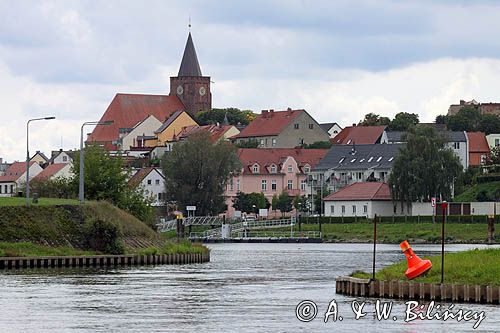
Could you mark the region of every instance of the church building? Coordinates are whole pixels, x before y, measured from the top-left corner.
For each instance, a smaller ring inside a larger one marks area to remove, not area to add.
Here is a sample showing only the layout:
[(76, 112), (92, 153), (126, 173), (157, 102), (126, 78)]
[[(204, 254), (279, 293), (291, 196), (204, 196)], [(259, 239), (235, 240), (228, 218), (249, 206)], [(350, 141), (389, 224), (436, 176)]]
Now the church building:
[(109, 150), (120, 150), (120, 140), (129, 133), (140, 123), (152, 116), (162, 123), (177, 111), (185, 111), (193, 116), (202, 111), (210, 110), (212, 105), (212, 99), (210, 87), (210, 77), (202, 75), (191, 34), (189, 33), (179, 71), (177, 76), (170, 78), (170, 95), (162, 95), (117, 93), (101, 118), (100, 122), (113, 121), (112, 125), (98, 125), (88, 137), (86, 143), (96, 143)]

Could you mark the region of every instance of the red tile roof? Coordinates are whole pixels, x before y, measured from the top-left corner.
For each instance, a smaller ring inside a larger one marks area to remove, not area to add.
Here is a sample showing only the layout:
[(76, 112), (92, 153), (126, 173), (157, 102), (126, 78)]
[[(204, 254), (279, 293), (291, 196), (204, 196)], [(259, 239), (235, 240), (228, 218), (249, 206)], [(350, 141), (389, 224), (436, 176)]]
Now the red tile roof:
[(32, 179), (35, 180), (44, 180), (48, 179), (53, 176), (67, 165), (69, 165), (66, 163), (57, 163), (53, 164), (50, 164), (44, 169), (36, 176)]
[(169, 118), (171, 114), (179, 110), (184, 109), (184, 106), (177, 96), (161, 95), (127, 94), (118, 93), (114, 98), (102, 117), (99, 121), (107, 121), (111, 120), (115, 122), (107, 126), (96, 126), (91, 135), (88, 137), (87, 142), (96, 141), (96, 142), (105, 143), (106, 148), (117, 148), (109, 142), (117, 140), (119, 136), (119, 128), (131, 128), (150, 115), (152, 115), (162, 122)]
[(209, 133), (211, 138), (211, 142), (217, 142), (227, 131), (233, 127), (233, 125), (205, 125), (203, 126), (194, 125), (190, 126), (186, 126), (176, 135), (176, 139), (180, 140), (181, 139), (185, 139), (191, 135), (195, 133), (201, 132), (203, 131)]
[[(25, 175), (26, 167), (26, 162), (14, 162), (5, 172), (5, 176), (0, 176), (0, 182), (14, 182), (18, 180), (24, 173)], [(29, 163), (30, 167), (37, 162), (33, 161), (30, 161)]]
[(287, 125), (288, 125), (299, 115), (306, 110), (293, 110), (289, 109), (285, 111), (272, 111), (263, 110), (261, 114), (259, 115), (237, 135), (232, 138), (240, 138), (264, 136), (275, 136), (281, 133)]
[(346, 127), (330, 141), (334, 144), (373, 144), (377, 142), (385, 130), (386, 126), (350, 126)]
[(260, 168), (259, 174), (268, 174), (269, 172), (268, 168), (274, 163), (277, 167), (277, 172), (279, 172), (280, 167), (287, 157), (293, 157), (301, 168), (307, 164), (313, 169), (325, 155), (328, 151), (328, 149), (314, 149), (292, 148), (268, 148), (264, 149), (260, 148), (240, 148), (238, 151), (238, 155), (243, 167), (245, 173), (252, 173), (252, 167), (256, 162)]
[(324, 198), (325, 201), (346, 201), (369, 200), (377, 200), (384, 201), (391, 200), (390, 188), (386, 183), (374, 182), (357, 182), (343, 188), (336, 192), (335, 192)]
[(472, 153), (490, 153), (490, 150), (485, 134), (481, 132), (467, 132), (466, 134), (469, 141), (469, 152)]

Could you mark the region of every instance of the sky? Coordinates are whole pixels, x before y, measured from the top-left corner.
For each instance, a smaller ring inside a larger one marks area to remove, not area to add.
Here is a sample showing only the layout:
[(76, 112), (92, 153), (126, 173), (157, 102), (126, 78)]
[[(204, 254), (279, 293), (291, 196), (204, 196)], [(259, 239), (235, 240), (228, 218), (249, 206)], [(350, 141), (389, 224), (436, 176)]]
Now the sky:
[(29, 118), (56, 116), (56, 120), (33, 122), (30, 126), (30, 152), (40, 150), (49, 155), (51, 150), (72, 149), (79, 147), (80, 125), (86, 121), (99, 120), (116, 93), (169, 94), (169, 77), (177, 74), (191, 21), (191, 31), (203, 74), (212, 78), (213, 107), (236, 107), (259, 112), (263, 109), (283, 110), (288, 107), (305, 109), (319, 122), (336, 122), (345, 127), (358, 122), (369, 112), (391, 117), (400, 112), (418, 113), (421, 122), (432, 122), (437, 115), (446, 113), (450, 104), (473, 99), (482, 102), (500, 102), (498, 79), (500, 75), (500, 1), (330, 1), (281, 0), (219, 1), (112, 1), (46, 1), (0, 0), (0, 134), (0, 157), (9, 162), (26, 159), (26, 122)]

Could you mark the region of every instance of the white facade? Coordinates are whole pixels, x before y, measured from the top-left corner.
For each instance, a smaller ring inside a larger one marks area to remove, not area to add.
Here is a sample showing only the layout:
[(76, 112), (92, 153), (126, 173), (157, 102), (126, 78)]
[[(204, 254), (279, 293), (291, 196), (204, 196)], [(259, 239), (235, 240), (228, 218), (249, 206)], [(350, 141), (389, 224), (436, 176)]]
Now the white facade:
[(71, 172), (72, 167), (72, 163), (67, 163), (63, 168), (50, 177), (50, 179), (63, 178), (67, 179), (72, 177), (73, 175), (72, 170)]
[(159, 206), (163, 204), (163, 197), (165, 190), (165, 185), (164, 183), (165, 179), (159, 168), (154, 168), (144, 177), (139, 185), (142, 189), (144, 197), (153, 200), (152, 206)]
[(334, 138), (342, 129), (336, 122), (329, 130), (328, 133), (330, 137), (330, 138)]
[(452, 150), (459, 158), (462, 165), (464, 169), (467, 169), (469, 165), (469, 143), (467, 138), (467, 141), (450, 142), (446, 143), (446, 146), (452, 149)]
[(324, 216), (341, 217), (362, 217), (373, 218), (375, 215), (380, 216), (404, 216), (406, 211), (406, 205), (403, 205), (403, 210), (401, 204), (402, 203), (395, 203), (396, 207), (395, 209), (392, 201), (383, 200), (349, 200), (347, 201), (334, 200), (330, 201), (325, 201)]
[(128, 150), (132, 147), (137, 147), (138, 145), (137, 137), (142, 136), (155, 136), (155, 132), (163, 123), (155, 117), (151, 115), (145, 119), (141, 122), (135, 125), (135, 127), (127, 134), (123, 137), (121, 139), (122, 142), (121, 147), (122, 150)]
[(72, 163), (73, 159), (64, 151), (60, 151), (53, 159), (52, 162), (53, 164), (60, 163)]
[[(9, 197), (17, 195), (18, 188), (26, 182), (26, 173), (24, 169), (23, 171), (18, 174), (10, 180), (6, 181), (0, 181), (0, 186), (1, 190), (0, 193), (0, 197)], [(29, 169), (29, 179), (31, 180), (36, 176), (43, 170), (38, 163), (32, 163)], [(15, 179), (13, 178), (18, 177)]]
[(500, 134), (490, 134), (486, 136), (487, 141), (490, 148), (491, 149), (496, 148), (494, 147), (500, 146)]

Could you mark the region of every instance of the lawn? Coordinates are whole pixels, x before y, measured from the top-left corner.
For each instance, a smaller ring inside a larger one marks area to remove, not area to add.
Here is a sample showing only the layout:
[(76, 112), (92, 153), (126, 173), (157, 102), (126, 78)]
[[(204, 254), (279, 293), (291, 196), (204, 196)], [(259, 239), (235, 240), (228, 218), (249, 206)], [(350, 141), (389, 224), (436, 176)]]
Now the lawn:
[[(474, 284), (496, 286), (500, 286), (500, 248), (480, 250), (476, 249), (462, 252), (445, 254), (445, 259), (444, 282), (456, 284)], [(396, 280), (407, 280), (404, 274), (407, 268), (407, 262), (404, 260), (399, 263), (391, 265), (383, 269), (376, 273), (376, 279), (385, 281)], [(424, 276), (419, 277), (411, 281), (418, 282), (440, 283), (441, 275), (441, 255), (424, 259), (430, 259), (433, 265), (432, 269)], [(371, 278), (371, 274), (363, 272), (355, 272), (351, 275), (358, 278)]]
[(58, 246), (52, 247), (35, 244), (28, 242), (0, 242), (0, 257), (21, 257), (44, 256), (53, 256), (76, 255), (91, 255), (96, 253), (92, 251), (87, 251), (81, 250), (66, 246)]
[[(71, 199), (49, 198), (40, 198), (37, 204), (30, 202), (32, 206), (41, 206), (62, 205), (76, 205), (80, 202), (76, 199)], [(23, 197), (0, 197), (0, 206), (19, 206), (26, 205), (26, 199)]]

